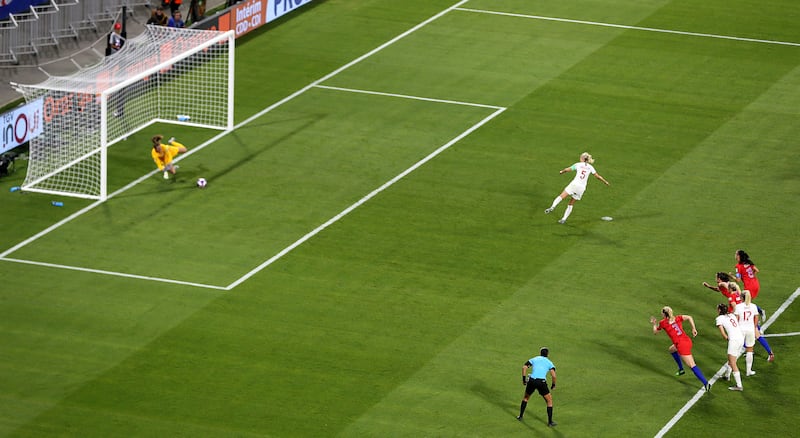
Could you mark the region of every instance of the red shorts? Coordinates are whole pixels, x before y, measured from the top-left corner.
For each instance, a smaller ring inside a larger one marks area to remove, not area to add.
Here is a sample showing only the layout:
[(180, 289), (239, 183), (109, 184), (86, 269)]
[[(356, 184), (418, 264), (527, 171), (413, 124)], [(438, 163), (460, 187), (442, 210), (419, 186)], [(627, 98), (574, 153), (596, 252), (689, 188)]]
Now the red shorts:
[(676, 348), (679, 355), (683, 356), (687, 356), (692, 354), (692, 348), (693, 344), (691, 340), (687, 338), (675, 344), (674, 344)]
[(751, 295), (751, 299), (753, 299), (754, 300), (757, 296), (759, 292), (760, 285), (754, 285), (753, 287), (749, 288), (744, 288), (748, 290), (749, 290)]

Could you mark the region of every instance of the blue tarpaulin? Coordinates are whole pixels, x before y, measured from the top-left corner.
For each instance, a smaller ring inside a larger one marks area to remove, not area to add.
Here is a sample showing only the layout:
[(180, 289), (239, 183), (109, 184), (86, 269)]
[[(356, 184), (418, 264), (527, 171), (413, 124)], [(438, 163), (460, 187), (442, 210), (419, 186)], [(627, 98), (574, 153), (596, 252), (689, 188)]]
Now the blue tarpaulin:
[(20, 14), (29, 11), (31, 6), (36, 6), (50, 3), (48, 0), (0, 0), (0, 20), (4, 20), (8, 19), (10, 14)]

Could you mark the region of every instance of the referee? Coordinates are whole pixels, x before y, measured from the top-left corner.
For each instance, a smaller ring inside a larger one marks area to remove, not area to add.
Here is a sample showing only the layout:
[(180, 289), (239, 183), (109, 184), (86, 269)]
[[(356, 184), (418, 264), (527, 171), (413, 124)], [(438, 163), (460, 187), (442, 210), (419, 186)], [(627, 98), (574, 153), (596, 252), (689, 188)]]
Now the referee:
[[(548, 357), (549, 353), (549, 349), (543, 346), (540, 350), (540, 355), (528, 360), (523, 364), (522, 373), (522, 383), (526, 387), (524, 396), (520, 408), (520, 413), (516, 418), (521, 421), (529, 399), (534, 391), (538, 391), (545, 401), (547, 406), (548, 426), (552, 427), (557, 425), (552, 419), (553, 413), (553, 408), (552, 395), (550, 391), (556, 387), (556, 375), (555, 366)], [(548, 388), (546, 377), (549, 371), (551, 378), (551, 386)]]

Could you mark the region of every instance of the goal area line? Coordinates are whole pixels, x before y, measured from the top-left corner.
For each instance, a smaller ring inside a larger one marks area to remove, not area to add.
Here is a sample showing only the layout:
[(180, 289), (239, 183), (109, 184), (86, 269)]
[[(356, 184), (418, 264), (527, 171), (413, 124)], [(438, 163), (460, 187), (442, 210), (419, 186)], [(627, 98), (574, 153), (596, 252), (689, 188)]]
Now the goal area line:
[[(489, 115), (480, 120), (397, 175), (362, 197), (357, 201), (301, 237), (291, 244), (256, 267), (226, 286), (213, 285), (196, 282), (143, 275), (115, 271), (68, 265), (14, 258), (6, 256), (10, 253), (17, 250), (86, 212), (103, 202), (98, 201), (47, 229), (0, 255), (0, 261), (4, 261), (56, 268), (143, 280), (169, 283), (218, 290), (229, 291), (253, 276), (284, 256), (303, 243), (322, 231), (400, 180), (473, 132), (506, 110), (502, 107), (491, 107), (496, 109)], [(117, 195), (156, 173), (152, 171), (125, 188), (113, 193), (109, 198)], [(404, 98), (420, 100), (432, 100), (413, 96), (403, 96)], [(465, 105), (485, 107), (485, 105), (464, 103)], [(387, 93), (372, 92), (368, 94), (376, 94), (391, 95)]]
[[(269, 106), (236, 125), (232, 129), (223, 131), (200, 145), (193, 148), (175, 159), (175, 164), (214, 143), (220, 139), (312, 89), (317, 88), (425, 101), (492, 109), (493, 113), (478, 122), (410, 167), (362, 198), (261, 264), (227, 286), (218, 286), (201, 283), (113, 271), (28, 260), (9, 257), (13, 253), (99, 206), (106, 201), (98, 200), (23, 241), (0, 253), (0, 261), (19, 263), (131, 278), (222, 290), (231, 290), (268, 266), (301, 244), (340, 219), (350, 212), (393, 184), (506, 110), (499, 106), (374, 91), (325, 86), (322, 83), (388, 47), (450, 12), (469, 0), (461, 0), (388, 41)], [(152, 170), (136, 180), (108, 195), (107, 200), (123, 193), (155, 175), (158, 171)]]
[(234, 288), (264, 269), (291, 251), (298, 246), (336, 222), (383, 191), (391, 186), (450, 147), (482, 126), (506, 110), (506, 108), (499, 108), (491, 114), (469, 128), (451, 140), (434, 151), (379, 187), (375, 189), (327, 221), (302, 237), (269, 259), (229, 285), (227, 289), (229, 290)]

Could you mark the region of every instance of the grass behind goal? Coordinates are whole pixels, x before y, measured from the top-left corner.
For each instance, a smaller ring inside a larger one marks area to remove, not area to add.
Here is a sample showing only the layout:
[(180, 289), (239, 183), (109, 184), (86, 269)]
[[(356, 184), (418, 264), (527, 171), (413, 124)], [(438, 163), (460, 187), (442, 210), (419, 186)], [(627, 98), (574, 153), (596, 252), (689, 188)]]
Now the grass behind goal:
[[(665, 304), (695, 317), (700, 331), (693, 354), (709, 378), (723, 362), (725, 345), (712, 323), (718, 296), (700, 285), (717, 271), (732, 269), (734, 249), (746, 248), (762, 270), (760, 303), (771, 315), (798, 286), (796, 229), (798, 182), (790, 159), (798, 133), (800, 48), (536, 20), (526, 14), (705, 32), (800, 42), (782, 23), (797, 8), (789, 3), (772, 19), (761, 16), (739, 27), (737, 17), (755, 15), (746, 2), (726, 2), (723, 21), (696, 2), (550, 2), (472, 0), (462, 7), (512, 12), (516, 17), (455, 10), (325, 82), (335, 86), (508, 107), (508, 110), (230, 292), (0, 261), (0, 278), (5, 285), (0, 309), (0, 436), (476, 436), (654, 436), (701, 386), (690, 374), (676, 379), (665, 335), (653, 336), (646, 319)], [(224, 285), (287, 245), (491, 113), (489, 109), (314, 88), (182, 161), (177, 184), (164, 183), (158, 174), (9, 257), (150, 273)], [(269, 30), (237, 42), (237, 124), (451, 5), (453, 1), (322, 2)], [(701, 436), (758, 425), (760, 434), (791, 435), (798, 399), (796, 337), (769, 338), (778, 359), (770, 366), (757, 346), (755, 377), (745, 378), (745, 393), (730, 393), (721, 381), (674, 428), (669, 436)], [(72, 200), (56, 210), (45, 196), (8, 194), (18, 175), (0, 181), (10, 211), (4, 217), (3, 251), (86, 204)], [(515, 421), (521, 395), (520, 367), (541, 345), (549, 346), (560, 377), (555, 399), (556, 430), (546, 428), (543, 402), (534, 395), (523, 423)], [(547, 217), (542, 212), (570, 179), (557, 173), (588, 149), (611, 187), (592, 183), (565, 226), (555, 223), (564, 206)], [(148, 131), (115, 145), (110, 153), (112, 187), (121, 188), (151, 169)], [(154, 125), (153, 129), (196, 147), (217, 133)], [(772, 333), (797, 332), (800, 316), (794, 304), (768, 329)], [(210, 180), (205, 191), (192, 187), (199, 175)]]

